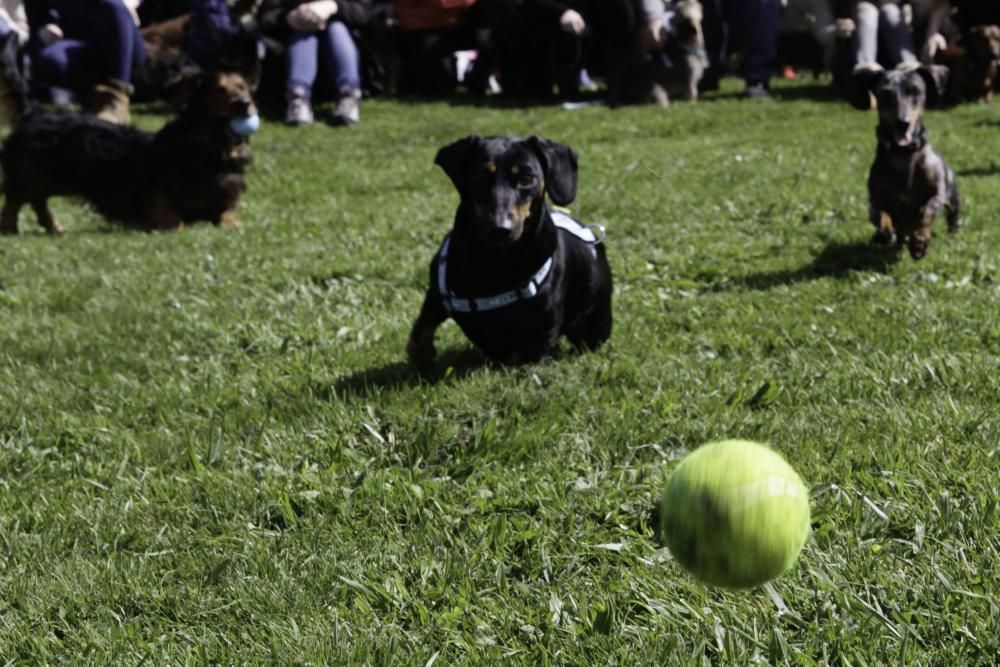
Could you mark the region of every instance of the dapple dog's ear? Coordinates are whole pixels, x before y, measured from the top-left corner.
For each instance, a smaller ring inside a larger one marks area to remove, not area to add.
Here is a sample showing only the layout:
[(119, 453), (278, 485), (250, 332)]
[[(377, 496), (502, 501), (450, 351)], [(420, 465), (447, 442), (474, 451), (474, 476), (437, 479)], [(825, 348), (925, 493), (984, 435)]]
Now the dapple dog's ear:
[(866, 111), (872, 108), (874, 92), (885, 75), (885, 70), (877, 64), (859, 65), (854, 68), (848, 80), (847, 91), (848, 100), (853, 107), (859, 110)]
[(576, 197), (578, 181), (578, 163), (576, 153), (568, 146), (534, 136), (530, 136), (527, 140), (536, 152), (542, 164), (545, 174), (545, 186), (551, 200), (557, 205), (564, 206), (570, 204)]
[(932, 105), (936, 104), (942, 99), (946, 92), (948, 79), (950, 73), (948, 67), (941, 65), (922, 65), (915, 71), (924, 79), (927, 89), (927, 104)]
[(443, 169), (452, 181), (458, 193), (464, 193), (468, 174), (467, 160), (470, 148), (480, 141), (480, 137), (474, 134), (439, 149), (434, 162)]

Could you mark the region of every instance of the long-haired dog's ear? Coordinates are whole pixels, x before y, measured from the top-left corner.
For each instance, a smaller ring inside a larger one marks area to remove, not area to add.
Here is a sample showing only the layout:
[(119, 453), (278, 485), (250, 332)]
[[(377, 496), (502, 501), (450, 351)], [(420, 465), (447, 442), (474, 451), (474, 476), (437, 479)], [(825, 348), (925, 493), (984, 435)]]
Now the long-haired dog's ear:
[(576, 197), (578, 182), (578, 162), (576, 153), (568, 146), (532, 135), (528, 141), (535, 151), (543, 165), (546, 189), (552, 201), (557, 205), (564, 206), (570, 204)]
[(466, 184), (468, 169), (467, 159), (470, 148), (481, 140), (478, 135), (474, 134), (439, 149), (434, 162), (443, 169), (452, 181), (458, 193), (464, 193)]
[(848, 100), (854, 108), (864, 111), (871, 109), (874, 103), (874, 91), (885, 75), (885, 70), (877, 64), (856, 65), (848, 80), (847, 90)]
[(184, 66), (171, 80), (166, 83), (164, 91), (164, 99), (178, 112), (184, 109), (190, 104), (197, 94), (213, 77), (199, 68), (191, 66)]
[(950, 73), (948, 67), (941, 65), (922, 65), (915, 71), (924, 79), (927, 89), (927, 105), (934, 105), (941, 101), (945, 94)]

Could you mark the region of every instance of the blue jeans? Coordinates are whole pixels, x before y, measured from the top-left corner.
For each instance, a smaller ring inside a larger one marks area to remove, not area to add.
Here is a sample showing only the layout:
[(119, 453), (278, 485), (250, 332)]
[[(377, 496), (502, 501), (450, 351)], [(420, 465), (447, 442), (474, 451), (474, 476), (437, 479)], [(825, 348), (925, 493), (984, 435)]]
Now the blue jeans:
[(856, 27), (853, 39), (857, 64), (873, 64), (877, 62), (888, 68), (893, 68), (902, 62), (913, 62), (917, 60), (911, 33), (903, 18), (902, 10), (895, 4), (887, 4), (877, 7), (871, 2), (859, 2), (855, 10), (854, 20)]
[(33, 59), (33, 70), (36, 77), (50, 85), (76, 89), (113, 79), (127, 83), (131, 81), (133, 70), (145, 61), (145, 46), (130, 14), (121, 1), (101, 0), (93, 12), (88, 34), (72, 39), (62, 39), (40, 49)]
[(334, 80), (338, 93), (361, 90), (359, 51), (349, 31), (343, 22), (334, 20), (329, 22), (324, 30), (314, 33), (291, 32), (288, 42), (287, 63), (287, 87), (289, 91), (296, 88), (304, 89), (309, 95), (317, 77), (320, 56), (328, 76)]

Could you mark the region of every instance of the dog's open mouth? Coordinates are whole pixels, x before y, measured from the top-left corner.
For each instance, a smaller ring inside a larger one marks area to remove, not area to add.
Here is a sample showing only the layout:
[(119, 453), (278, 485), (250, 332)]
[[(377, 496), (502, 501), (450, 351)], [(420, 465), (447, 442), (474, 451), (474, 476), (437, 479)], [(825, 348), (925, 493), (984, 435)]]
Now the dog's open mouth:
[(912, 121), (898, 120), (893, 127), (893, 133), (898, 147), (908, 147), (914, 143), (916, 131), (916, 122)]

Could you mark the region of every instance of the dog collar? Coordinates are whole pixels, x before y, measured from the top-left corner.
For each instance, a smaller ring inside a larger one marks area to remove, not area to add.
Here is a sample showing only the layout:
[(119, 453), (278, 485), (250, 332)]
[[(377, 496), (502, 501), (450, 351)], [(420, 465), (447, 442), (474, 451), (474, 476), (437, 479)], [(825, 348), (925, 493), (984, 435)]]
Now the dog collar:
[[(457, 312), (471, 313), (495, 310), (519, 301), (528, 300), (536, 296), (550, 274), (554, 258), (550, 256), (536, 272), (522, 285), (515, 289), (490, 296), (474, 298), (455, 297), (447, 287), (447, 258), (450, 245), (450, 234), (445, 239), (439, 252), (438, 271), (438, 287), (445, 311), (449, 313)], [(557, 228), (562, 229), (589, 244), (592, 253), (596, 257), (595, 246), (604, 241), (604, 227), (599, 225), (585, 226), (561, 211), (553, 210), (550, 215)]]

